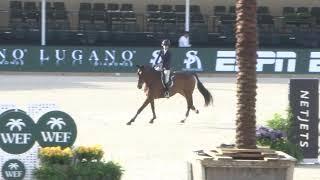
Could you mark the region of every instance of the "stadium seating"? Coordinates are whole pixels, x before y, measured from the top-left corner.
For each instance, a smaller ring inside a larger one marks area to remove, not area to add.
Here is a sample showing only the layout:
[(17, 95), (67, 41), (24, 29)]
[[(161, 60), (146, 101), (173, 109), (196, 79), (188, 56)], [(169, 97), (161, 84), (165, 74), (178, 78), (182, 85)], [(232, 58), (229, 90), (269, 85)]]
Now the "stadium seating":
[[(71, 41), (86, 44), (108, 43), (127, 44), (134, 40), (133, 45), (150, 45), (154, 44), (158, 45), (161, 38), (170, 38), (175, 44), (185, 27), (185, 3), (177, 4), (164, 2), (159, 4), (154, 2), (145, 5), (144, 10), (139, 7), (139, 14), (136, 13), (134, 3), (127, 1), (120, 2), (114, 1), (107, 2), (99, 1), (80, 1), (77, 11), (72, 7), (66, 7), (63, 1), (46, 1), (47, 35), (48, 44), (61, 43), (60, 38), (65, 40), (62, 42), (69, 43), (66, 39), (75, 39)], [(289, 5), (286, 7), (282, 7), (282, 15), (278, 16), (271, 14), (271, 7), (265, 6), (257, 6), (257, 27), (259, 42), (260, 46), (292, 46), (315, 47), (319, 45), (320, 37), (320, 7), (294, 6)], [(225, 46), (232, 45), (235, 41), (235, 34), (234, 30), (236, 17), (235, 6), (223, 5), (218, 4), (213, 6), (210, 11), (205, 7), (206, 13), (201, 12), (203, 7), (192, 2), (190, 9), (190, 30), (192, 44), (200, 46), (210, 45)], [(3, 39), (15, 39), (21, 41), (26, 40), (35, 42), (39, 42), (41, 11), (41, 2), (34, 0), (9, 0), (9, 23), (7, 29), (0, 31), (1, 36), (7, 36)], [(3, 33), (5, 31), (10, 33)]]
[(23, 21), (23, 16), (22, 11), (23, 13), (22, 6), (22, 2), (18, 1), (10, 1), (10, 10), (9, 8), (10, 14), (10, 21), (12, 22), (16, 21), (20, 22)]
[(81, 27), (81, 24), (86, 23), (92, 23), (92, 8), (91, 3), (80, 3), (79, 16), (79, 24)]
[(24, 11), (25, 20), (29, 22), (32, 21), (38, 21), (39, 19), (39, 10), (37, 6), (36, 7), (36, 2), (24, 2), (24, 7), (23, 11)]

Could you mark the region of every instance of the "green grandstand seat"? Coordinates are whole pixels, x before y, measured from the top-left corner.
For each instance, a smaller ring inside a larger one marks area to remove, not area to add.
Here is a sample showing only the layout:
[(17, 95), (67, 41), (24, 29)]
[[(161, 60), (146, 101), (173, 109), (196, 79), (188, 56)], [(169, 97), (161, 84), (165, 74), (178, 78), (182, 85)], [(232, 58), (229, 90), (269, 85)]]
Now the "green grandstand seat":
[(191, 27), (190, 32), (191, 35), (190, 36), (191, 38), (190, 39), (191, 43), (204, 44), (208, 43), (208, 29), (206, 25), (204, 24), (200, 24), (195, 27)]
[(103, 3), (94, 3), (93, 6), (93, 10), (96, 11), (105, 11), (106, 9), (105, 4)]
[(124, 23), (117, 21), (113, 22), (112, 21), (111, 31), (116, 32), (123, 32), (124, 30)]
[(164, 5), (160, 5), (160, 11), (163, 12), (173, 12), (173, 10), (172, 6), (167, 4), (162, 4)]
[(235, 14), (236, 12), (235, 6), (230, 6), (229, 9), (229, 14)]
[(162, 28), (163, 24), (162, 25), (162, 21), (163, 23), (160, 11), (159, 5), (153, 4), (149, 4), (146, 6), (146, 10), (147, 12), (145, 16), (146, 24), (146, 30), (149, 32), (160, 32)]
[(10, 21), (23, 21), (23, 15), (22, 2), (20, 1), (10, 1), (10, 6), (9, 4), (10, 10)]
[(300, 23), (294, 7), (284, 7), (283, 10), (282, 15), (283, 13), (284, 18), (283, 20), (285, 24), (299, 25), (298, 24)]
[(107, 15), (108, 23), (111, 24), (111, 30), (116, 31), (121, 31), (123, 29), (122, 24), (121, 12), (120, 11), (119, 4), (113, 3), (109, 3), (107, 6)]
[(151, 13), (147, 14), (147, 19), (148, 23), (161, 23), (162, 21), (161, 14), (157, 12), (152, 12), (154, 13), (149, 12)]
[(111, 24), (116, 23), (122, 22), (121, 12), (119, 11), (112, 11), (107, 13), (109, 20), (113, 23)]
[(161, 12), (161, 18), (164, 24), (165, 23), (176, 23), (176, 16), (174, 12)]
[(296, 13), (301, 14), (309, 14), (309, 8), (305, 7), (298, 7)]
[(299, 19), (301, 19), (301, 21), (305, 20), (307, 21), (311, 21), (311, 14), (309, 10), (309, 8), (305, 7), (298, 7), (297, 10), (297, 12), (296, 12)]
[(177, 30), (176, 24), (172, 23), (164, 23), (163, 26), (159, 27), (160, 28), (160, 32), (163, 32), (167, 34), (174, 32), (178, 31)]
[(267, 24), (259, 24), (257, 27), (259, 43), (261, 45), (266, 45), (270, 46), (274, 44), (275, 43), (274, 39), (274, 35), (275, 31), (274, 26)]
[(310, 12), (311, 16), (315, 18), (315, 24), (318, 24), (316, 25), (320, 24), (320, 7), (312, 7)]
[(20, 21), (18, 22), (24, 21), (23, 11), (18, 9), (10, 9), (10, 21), (15, 21), (13, 22)]
[(120, 10), (120, 11), (125, 12), (133, 12), (133, 5), (131, 4), (122, 4)]
[(137, 32), (138, 31), (138, 27), (136, 23), (124, 23), (123, 28), (124, 31), (127, 32)]
[(63, 2), (53, 2), (53, 8), (56, 10), (65, 10), (65, 3)]
[(185, 14), (183, 13), (180, 14), (176, 13), (176, 22), (179, 23), (184, 23), (185, 21)]
[(66, 21), (67, 19), (67, 12), (64, 10), (55, 10), (54, 18), (55, 20), (59, 20)]
[(265, 14), (261, 15), (258, 15), (257, 18), (257, 23), (260, 24), (274, 24), (273, 16)]
[(91, 3), (80, 3), (79, 16), (79, 24), (84, 23), (92, 23), (93, 19), (92, 18), (92, 8)]
[(159, 6), (155, 4), (148, 4), (147, 7), (147, 13), (150, 12), (159, 12), (160, 10), (159, 11)]
[(313, 17), (320, 17), (320, 7), (312, 7), (311, 10), (311, 12), (310, 12)]
[(83, 11), (87, 11), (92, 10), (92, 6), (91, 3), (80, 3), (80, 9), (78, 10)]
[(191, 17), (191, 23), (204, 23), (204, 18), (202, 14), (192, 14)]
[(235, 41), (235, 35), (234, 28), (234, 24), (224, 24), (220, 26), (219, 27), (218, 32), (222, 38), (223, 37), (225, 38), (221, 39), (223, 42), (228, 44), (229, 43), (234, 43)]
[(79, 23), (91, 23), (92, 21), (92, 15), (91, 11), (79, 11)]
[(273, 16), (271, 14), (270, 16), (269, 8), (266, 6), (261, 6), (257, 7), (257, 23), (263, 25), (262, 27), (264, 27), (264, 25), (270, 25), (274, 24)]
[(25, 16), (25, 19), (28, 21), (35, 21), (39, 20), (39, 15), (40, 13), (36, 5), (36, 2), (24, 2), (24, 7), (23, 12)]
[(9, 5), (10, 9), (22, 9), (22, 2), (20, 1), (8, 1), (11, 3)]
[(185, 13), (185, 5), (175, 5), (175, 8), (174, 9), (176, 13)]
[(68, 17), (64, 2), (53, 2), (53, 19), (56, 21), (68, 21)]
[(93, 10), (93, 21), (96, 22), (106, 22), (106, 18), (105, 5), (104, 3), (94, 3)]
[(94, 25), (94, 29), (97, 31), (106, 31), (107, 27), (107, 24), (105, 23), (95, 23)]
[(119, 11), (120, 9), (119, 8), (119, 4), (111, 3), (110, 2), (107, 6), (107, 11), (110, 12), (115, 11)]
[(200, 6), (198, 5), (190, 5), (190, 13), (195, 13), (196, 14), (201, 13), (200, 8)]
[(295, 8), (293, 7), (284, 7), (283, 10), (283, 14), (282, 12), (283, 16), (290, 16), (295, 15)]
[(126, 11), (122, 12), (121, 13), (122, 19), (124, 23), (130, 23), (128, 22), (136, 23), (136, 20), (137, 22), (136, 16), (134, 12)]
[(224, 6), (214, 6), (214, 15), (217, 16), (223, 15), (226, 14), (226, 7)]
[(270, 14), (269, 9), (267, 6), (260, 6), (258, 7), (257, 8), (257, 14), (259, 15)]
[(221, 24), (234, 24), (236, 20), (236, 16), (233, 14), (223, 14), (219, 16), (219, 21), (220, 19)]

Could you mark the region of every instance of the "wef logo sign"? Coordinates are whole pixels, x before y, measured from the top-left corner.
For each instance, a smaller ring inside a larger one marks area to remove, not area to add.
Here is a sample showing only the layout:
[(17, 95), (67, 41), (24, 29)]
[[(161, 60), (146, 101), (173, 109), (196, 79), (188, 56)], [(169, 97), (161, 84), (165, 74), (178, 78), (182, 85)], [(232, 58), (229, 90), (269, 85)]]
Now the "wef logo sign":
[(31, 117), (27, 115), (24, 111), (20, 110), (11, 110), (4, 112), (0, 117), (0, 144), (2, 149), (6, 152), (13, 154), (20, 154), (25, 152), (29, 150), (34, 144), (36, 140), (34, 133), (35, 129), (35, 124)]
[(60, 111), (51, 111), (41, 116), (36, 125), (31, 117), (27, 115), (25, 111), (19, 110), (8, 110), (0, 115), (0, 148), (4, 151), (10, 154), (21, 154), (26, 152), (31, 149), (35, 142), (38, 141), (39, 145), (43, 147), (57, 146), (66, 147), (71, 147), (76, 140), (77, 132), (77, 128), (75, 123), (71, 116), (64, 112)]
[(22, 180), (24, 178), (26, 170), (24, 164), (20, 161), (16, 159), (12, 159), (5, 162), (2, 168), (2, 177), (6, 180)]
[(45, 114), (41, 117), (37, 123), (38, 130), (37, 133), (37, 139), (40, 146), (44, 147), (53, 146), (70, 147), (75, 141), (77, 134), (77, 130), (76, 125), (73, 119), (67, 114), (61, 111), (52, 111)]

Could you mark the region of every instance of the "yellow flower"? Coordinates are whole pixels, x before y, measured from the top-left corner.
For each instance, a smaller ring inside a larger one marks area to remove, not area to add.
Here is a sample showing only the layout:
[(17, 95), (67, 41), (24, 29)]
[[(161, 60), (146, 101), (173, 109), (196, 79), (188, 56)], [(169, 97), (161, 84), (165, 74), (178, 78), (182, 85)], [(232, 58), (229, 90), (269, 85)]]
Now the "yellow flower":
[(60, 157), (64, 158), (62, 157), (67, 157), (69, 158), (73, 156), (72, 150), (69, 148), (62, 149), (61, 147), (45, 147), (40, 149), (40, 154), (39, 152), (40, 157), (49, 158)]
[(80, 146), (75, 149), (74, 152), (78, 157), (81, 160), (85, 159), (90, 161), (91, 160), (100, 160), (104, 154), (103, 149), (101, 145), (95, 145), (93, 146)]

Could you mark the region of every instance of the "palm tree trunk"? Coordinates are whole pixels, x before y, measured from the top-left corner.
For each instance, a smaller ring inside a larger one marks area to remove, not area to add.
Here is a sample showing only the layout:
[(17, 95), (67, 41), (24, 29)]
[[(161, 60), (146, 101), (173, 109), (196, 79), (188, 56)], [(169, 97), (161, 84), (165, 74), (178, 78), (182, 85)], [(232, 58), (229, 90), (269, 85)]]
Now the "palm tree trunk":
[(236, 129), (236, 144), (237, 148), (246, 149), (256, 149), (256, 137), (255, 133), (256, 125), (256, 117), (255, 113), (256, 103), (256, 90), (257, 86), (256, 81), (256, 67), (257, 57), (256, 53), (257, 49), (256, 16), (256, 0), (236, 0), (236, 15), (237, 15), (235, 28), (236, 32), (236, 49), (237, 63), (239, 70), (237, 74), (237, 106)]

